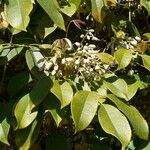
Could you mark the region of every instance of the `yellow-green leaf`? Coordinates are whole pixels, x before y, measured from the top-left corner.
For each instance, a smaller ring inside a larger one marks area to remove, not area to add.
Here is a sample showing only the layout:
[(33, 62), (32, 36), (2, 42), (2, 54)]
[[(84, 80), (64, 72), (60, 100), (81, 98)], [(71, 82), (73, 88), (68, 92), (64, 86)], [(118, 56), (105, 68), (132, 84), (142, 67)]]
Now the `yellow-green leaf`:
[(130, 64), (132, 57), (132, 51), (129, 49), (128, 49), (121, 48), (117, 50), (114, 54), (114, 56), (118, 63), (119, 63), (118, 70), (122, 69), (126, 67)]
[(20, 129), (21, 129), (26, 127), (31, 124), (36, 117), (38, 112), (36, 111), (31, 111), (30, 104), (30, 100), (31, 102), (30, 97), (28, 93), (27, 95), (23, 96), (18, 102), (16, 105), (14, 112), (15, 116), (17, 120), (17, 127), (15, 128)]
[(60, 100), (61, 104), (61, 108), (65, 107), (66, 106), (72, 101), (73, 97), (73, 92), (72, 88), (68, 82), (66, 81), (61, 84), (56, 80), (57, 81), (54, 81), (52, 89), (51, 87), (51, 92)]
[(100, 108), (98, 112), (98, 118), (101, 125), (104, 131), (114, 136), (122, 143), (122, 147), (125, 148), (129, 143), (131, 139), (131, 129), (127, 119), (126, 118), (118, 109), (113, 106), (112, 106), (108, 104), (104, 104), (100, 105)]
[(96, 111), (97, 111), (98, 103), (100, 96), (97, 94), (99, 93), (87, 91), (78, 91), (74, 96), (73, 101), (71, 103), (71, 110), (73, 118), (75, 125), (76, 131), (79, 131), (85, 129), (90, 123), (95, 115)]
[(5, 4), (5, 10), (6, 18), (9, 23), (12, 27), (17, 29), (20, 30), (26, 31), (26, 29), (29, 23), (30, 18), (29, 17), (30, 12), (32, 11), (33, 5), (32, 0), (7, 0), (7, 2)]
[(59, 11), (58, 6), (58, 4), (56, 0), (37, 0), (37, 1), (40, 5), (45, 11), (56, 25), (62, 29), (65, 30), (65, 26), (63, 17)]
[(92, 15), (94, 19), (98, 22), (102, 23), (104, 16), (104, 7), (105, 5), (104, 0), (91, 0), (92, 8)]
[(135, 107), (132, 106), (119, 99), (115, 96), (111, 94), (108, 94), (107, 96), (111, 101), (115, 103), (115, 104), (118, 108), (119, 109), (126, 115), (134, 129), (136, 134), (141, 138), (147, 140), (149, 135), (149, 129), (148, 125), (146, 121)]
[(150, 56), (148, 55), (141, 55), (143, 62), (144, 65), (146, 69), (148, 69), (150, 72)]

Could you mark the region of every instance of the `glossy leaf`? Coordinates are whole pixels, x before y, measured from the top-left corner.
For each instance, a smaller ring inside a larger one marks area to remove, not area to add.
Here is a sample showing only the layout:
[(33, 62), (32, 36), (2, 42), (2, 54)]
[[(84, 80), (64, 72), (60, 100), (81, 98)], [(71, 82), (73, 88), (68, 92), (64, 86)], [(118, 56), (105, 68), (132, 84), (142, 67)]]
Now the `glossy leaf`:
[[(17, 130), (15, 136), (15, 141), (17, 146), (19, 150), (28, 150), (34, 143), (38, 137), (41, 125), (41, 117), (39, 117), (35, 120), (34, 120), (32, 124), (26, 128), (25, 129)], [(42, 117), (42, 114), (41, 115)]]
[(98, 112), (98, 118), (101, 125), (104, 131), (116, 137), (122, 144), (123, 148), (125, 148), (129, 143), (131, 139), (131, 129), (127, 119), (126, 118), (118, 109), (113, 106), (112, 106), (108, 104), (104, 104), (100, 106), (100, 108)]
[(72, 3), (68, 3), (70, 4), (66, 5), (62, 8), (59, 9), (65, 14), (71, 17), (76, 11), (76, 5)]
[(0, 140), (1, 142), (6, 144), (9, 145), (8, 139), (8, 135), (10, 127), (10, 125), (7, 121), (6, 118), (1, 122), (0, 123)]
[(150, 1), (148, 0), (140, 0), (140, 4), (145, 7), (148, 12), (149, 16), (150, 14)]
[(30, 97), (28, 93), (27, 95), (23, 96), (18, 102), (16, 105), (14, 112), (15, 116), (17, 120), (17, 129), (21, 129), (26, 127), (30, 125), (36, 117), (37, 115), (37, 111), (33, 111), (33, 112), (31, 111), (30, 102), (30, 100), (31, 102)]
[(79, 131), (85, 129), (90, 123), (95, 115), (96, 111), (97, 111), (98, 103), (100, 97), (96, 92), (84, 91), (80, 91), (78, 92), (74, 95), (74, 96), (73, 100), (71, 104), (71, 109), (72, 115), (75, 125), (76, 131)]
[(150, 72), (150, 56), (148, 55), (141, 55), (143, 63), (146, 69), (148, 69)]
[(23, 49), (23, 47), (17, 47), (15, 48), (14, 48), (8, 53), (7, 58), (8, 62), (12, 60), (13, 59), (15, 59), (13, 58), (20, 54)]
[(111, 65), (114, 65), (114, 57), (111, 55), (107, 53), (99, 53), (98, 56), (100, 60), (104, 63)]
[(59, 11), (58, 6), (56, 5), (58, 5), (56, 0), (46, 1), (48, 0), (37, 0), (37, 1), (40, 5), (45, 11), (57, 26), (64, 30), (65, 30), (64, 20), (60, 12)]
[(5, 12), (7, 20), (13, 28), (17, 28), (15, 29), (26, 31), (26, 29), (29, 23), (30, 17), (29, 19), (29, 15), (32, 10), (33, 4), (32, 5), (32, 0), (7, 0), (7, 2), (5, 4)]
[(55, 80), (53, 84), (53, 88), (52, 86), (51, 91), (60, 101), (61, 103), (61, 108), (65, 107), (66, 106), (72, 101), (73, 97), (73, 92), (72, 88), (68, 82), (66, 82), (66, 81), (61, 84), (56, 80)]
[(142, 116), (138, 110), (134, 107), (123, 101), (119, 99), (113, 95), (112, 94), (108, 94), (107, 96), (111, 101), (115, 103), (115, 104), (118, 108), (119, 109), (126, 115), (134, 129), (136, 134), (141, 138), (144, 139), (148, 139), (149, 132), (149, 128), (147, 123), (145, 119)]
[(127, 49), (121, 48), (117, 50), (114, 54), (114, 56), (118, 63), (119, 63), (118, 70), (122, 69), (126, 67), (130, 64), (132, 57), (132, 51)]
[(141, 84), (140, 81), (136, 81), (135, 83), (128, 85), (127, 96), (129, 100), (135, 95), (138, 89), (138, 87), (139, 89)]
[(109, 82), (104, 81), (104, 84), (112, 93), (121, 98), (123, 98), (127, 100), (128, 99), (127, 94), (127, 92), (128, 88), (126, 83), (123, 79), (120, 79), (116, 80), (117, 81), (111, 83)]
[(60, 123), (62, 119), (62, 115), (60, 107), (60, 102), (57, 98), (56, 96), (51, 93), (49, 93), (45, 99), (44, 101), (44, 105), (46, 109), (50, 112), (57, 126), (59, 126)]
[(42, 77), (42, 79), (41, 77), (31, 91), (29, 95), (30, 97), (30, 106), (31, 110), (35, 107), (37, 106), (42, 102), (49, 92), (51, 87), (52, 83), (51, 79), (48, 77)]
[(92, 15), (95, 20), (101, 23), (102, 23), (104, 16), (104, 10), (103, 9), (105, 5), (103, 0), (91, 0), (92, 10)]

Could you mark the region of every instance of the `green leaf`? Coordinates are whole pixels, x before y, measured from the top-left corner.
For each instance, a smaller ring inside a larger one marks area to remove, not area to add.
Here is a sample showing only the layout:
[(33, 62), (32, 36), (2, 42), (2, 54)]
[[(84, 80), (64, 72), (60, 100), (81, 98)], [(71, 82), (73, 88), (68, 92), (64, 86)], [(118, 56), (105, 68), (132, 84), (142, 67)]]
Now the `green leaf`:
[(17, 146), (19, 150), (28, 150), (35, 142), (38, 137), (42, 121), (42, 115), (42, 114), (40, 114), (41, 116), (40, 116), (35, 120), (34, 121), (31, 125), (24, 129), (18, 130), (16, 132), (15, 137), (15, 141)]
[(103, 0), (91, 0), (92, 10), (92, 15), (94, 19), (98, 22), (102, 23), (104, 16), (104, 10), (103, 9), (105, 5)]
[(14, 113), (17, 120), (17, 127), (15, 128), (20, 129), (21, 129), (26, 127), (31, 124), (36, 117), (37, 115), (37, 111), (31, 111), (30, 102), (30, 100), (31, 102), (30, 97), (28, 93), (27, 95), (23, 96), (18, 102), (15, 107)]
[(73, 97), (73, 92), (72, 88), (68, 82), (66, 81), (61, 84), (56, 80), (55, 80), (53, 84), (53, 87), (51, 88), (51, 92), (60, 100), (61, 104), (61, 108), (65, 107), (66, 106), (72, 101)]
[(18, 47), (14, 48), (8, 53), (7, 58), (8, 62), (10, 62), (13, 58), (14, 60), (14, 56), (15, 57), (21, 53), (24, 47)]
[(142, 58), (143, 63), (145, 68), (149, 70), (150, 72), (150, 56), (148, 55), (140, 55)]
[(112, 94), (108, 94), (107, 96), (111, 101), (115, 103), (115, 104), (118, 108), (119, 109), (126, 115), (134, 129), (136, 134), (141, 138), (144, 139), (148, 139), (149, 132), (149, 128), (147, 122), (145, 120), (136, 108), (123, 101), (119, 99), (113, 95)]
[(107, 53), (101, 52), (103, 53), (99, 53), (98, 56), (101, 61), (106, 64), (113, 65), (114, 65), (114, 57), (111, 55)]
[(128, 85), (127, 96), (129, 100), (135, 95), (137, 91), (141, 84), (140, 81), (136, 81), (135, 83)]
[(76, 5), (72, 3), (68, 3), (70, 4), (66, 5), (62, 8), (59, 9), (65, 14), (71, 17), (76, 11)]
[(150, 38), (150, 33), (144, 33), (143, 36), (147, 38), (148, 41)]
[(7, 122), (6, 118), (1, 122), (0, 123), (0, 140), (1, 142), (6, 144), (9, 145), (8, 139), (8, 135), (10, 128), (10, 126)]
[(68, 0), (68, 2), (74, 4), (76, 6), (76, 10), (77, 10), (81, 2), (81, 0)]
[(131, 139), (131, 129), (127, 119), (126, 118), (118, 109), (113, 106), (112, 106), (108, 104), (102, 104), (100, 107), (99, 111), (98, 112), (98, 118), (101, 125), (104, 131), (116, 137), (122, 144), (123, 148), (125, 148), (129, 143)]
[(11, 78), (8, 84), (8, 91), (11, 96), (13, 96), (18, 92), (32, 80), (30, 74), (27, 72), (23, 72), (18, 74), (17, 74)]
[(148, 12), (149, 16), (150, 14), (150, 1), (148, 0), (140, 0), (140, 4), (145, 7)]
[(121, 98), (128, 100), (127, 94), (128, 88), (126, 83), (123, 79), (119, 79), (114, 82), (110, 82), (112, 83), (105, 81), (104, 82), (104, 86), (106, 86), (112, 93)]
[(89, 125), (96, 113), (98, 105), (98, 102), (100, 97), (96, 92), (84, 91), (78, 91), (74, 96), (73, 101), (71, 103), (71, 109), (72, 115), (75, 125), (76, 131), (79, 131), (84, 129)]
[(132, 57), (132, 51), (127, 49), (121, 48), (117, 50), (114, 54), (114, 56), (118, 63), (119, 63), (118, 70), (122, 69), (126, 67), (130, 64)]
[(30, 12), (31, 12), (33, 7), (32, 0), (7, 0), (7, 2), (5, 4), (5, 12), (7, 20), (13, 28), (17, 28), (15, 29), (26, 31), (26, 27), (28, 26), (30, 18), (29, 17)]
[(60, 102), (57, 98), (56, 96), (51, 93), (49, 93), (45, 99), (44, 101), (44, 105), (46, 109), (50, 112), (52, 116), (55, 121), (55, 122), (58, 127), (62, 119), (62, 113), (60, 107)]
[(37, 1), (40, 5), (45, 11), (57, 26), (64, 30), (65, 30), (65, 27), (64, 20), (60, 12), (59, 13), (58, 5), (56, 0), (46, 1), (48, 0), (37, 0)]
[(44, 99), (46, 97), (50, 90), (50, 88), (52, 84), (52, 82), (50, 78), (46, 76), (47, 77), (44, 77), (40, 78), (36, 84), (31, 91), (29, 95), (30, 97), (30, 108), (31, 110), (35, 107), (39, 105)]

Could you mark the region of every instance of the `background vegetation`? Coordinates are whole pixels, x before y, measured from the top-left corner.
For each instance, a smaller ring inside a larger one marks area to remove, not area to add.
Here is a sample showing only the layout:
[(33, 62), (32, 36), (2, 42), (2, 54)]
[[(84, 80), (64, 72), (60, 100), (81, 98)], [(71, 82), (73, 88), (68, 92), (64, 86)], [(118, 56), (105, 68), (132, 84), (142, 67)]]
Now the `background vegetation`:
[(66, 150), (70, 149), (79, 150), (95, 150), (99, 149), (106, 150), (150, 150), (150, 145), (149, 141), (150, 107), (149, 97), (150, 91), (149, 85), (150, 83), (150, 51), (149, 47), (150, 31), (150, 0), (84, 0), (0, 0), (0, 87), (0, 149), (17, 150), (41, 150), (56, 150), (61, 149)]

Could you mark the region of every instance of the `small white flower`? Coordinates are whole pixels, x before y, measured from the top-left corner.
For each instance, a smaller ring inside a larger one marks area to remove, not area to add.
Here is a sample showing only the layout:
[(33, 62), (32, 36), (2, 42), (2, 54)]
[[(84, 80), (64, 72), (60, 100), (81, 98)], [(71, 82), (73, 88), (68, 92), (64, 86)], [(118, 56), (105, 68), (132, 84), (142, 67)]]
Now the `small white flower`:
[(103, 64), (104, 69), (106, 70), (110, 67), (109, 66), (108, 64)]
[(84, 59), (83, 62), (85, 63), (89, 63), (91, 61), (88, 59)]
[(128, 44), (126, 44), (125, 47), (127, 49), (129, 49), (130, 45)]
[(92, 40), (94, 41), (98, 41), (100, 40), (96, 37), (92, 37)]
[(93, 68), (89, 68), (91, 69), (88, 71), (93, 72)]
[(90, 37), (92, 36), (87, 35), (87, 40), (90, 40)]
[(89, 32), (94, 32), (96, 30), (92, 29), (89, 29)]
[(141, 41), (141, 38), (139, 36), (135, 36), (135, 40), (139, 42)]
[(134, 46), (132, 45), (129, 46), (130, 49), (134, 49)]
[(45, 64), (45, 68), (43, 69), (48, 70), (52, 67), (53, 63), (51, 62), (46, 62)]
[(89, 49), (88, 46), (85, 45), (83, 48), (83, 50), (88, 50)]
[(73, 43), (78, 47), (80, 47), (82, 45), (78, 42)]
[(65, 61), (70, 62), (74, 60), (72, 57), (69, 57), (65, 59), (67, 60)]
[(66, 62), (66, 59), (64, 57), (61, 62), (63, 64), (67, 63)]
[(75, 62), (76, 65), (80, 64), (80, 60), (78, 58)]
[(57, 64), (55, 67), (54, 65), (54, 70), (57, 71), (59, 67)]
[(65, 41), (67, 45), (66, 50), (70, 51), (70, 49), (71, 51), (73, 47), (71, 42), (68, 38), (64, 38)]
[(54, 65), (55, 64), (57, 59), (57, 56), (56, 55), (50, 59), (51, 63), (52, 61)]
[(50, 73), (53, 75), (57, 74), (56, 73), (56, 70), (54, 70)]
[(137, 42), (138, 43), (134, 38), (131, 42), (130, 40), (130, 44), (134, 46), (137, 46)]
[(84, 34), (82, 34), (81, 33), (80, 38), (84, 38)]
[(96, 45), (92, 44), (91, 43), (88, 47), (93, 49), (96, 48)]
[(95, 67), (95, 70), (99, 70), (100, 68), (97, 64)]

